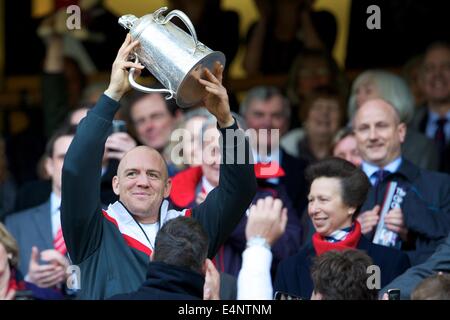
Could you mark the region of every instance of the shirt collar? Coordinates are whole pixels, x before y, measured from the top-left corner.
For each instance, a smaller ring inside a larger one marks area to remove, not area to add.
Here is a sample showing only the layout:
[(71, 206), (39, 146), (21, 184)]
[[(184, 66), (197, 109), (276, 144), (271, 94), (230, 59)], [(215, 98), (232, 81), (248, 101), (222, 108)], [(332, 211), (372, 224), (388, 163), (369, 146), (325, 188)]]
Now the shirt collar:
[(441, 118), (445, 118), (450, 121), (450, 111), (447, 112), (444, 117), (441, 116), (435, 112), (430, 110), (429, 113), (428, 123), (429, 122), (435, 124), (437, 120)]
[(50, 196), (50, 202), (51, 214), (54, 215), (58, 213), (60, 208), (61, 202), (61, 198), (57, 196), (53, 191)]
[(206, 178), (205, 176), (202, 176), (202, 185), (206, 193), (207, 194), (215, 188)]
[(381, 170), (385, 170), (390, 172), (391, 173), (397, 172), (397, 171), (402, 163), (402, 158), (398, 157), (390, 163), (384, 167), (382, 168), (379, 167), (364, 161), (363, 160), (362, 167), (361, 167), (365, 174), (370, 178), (376, 171)]

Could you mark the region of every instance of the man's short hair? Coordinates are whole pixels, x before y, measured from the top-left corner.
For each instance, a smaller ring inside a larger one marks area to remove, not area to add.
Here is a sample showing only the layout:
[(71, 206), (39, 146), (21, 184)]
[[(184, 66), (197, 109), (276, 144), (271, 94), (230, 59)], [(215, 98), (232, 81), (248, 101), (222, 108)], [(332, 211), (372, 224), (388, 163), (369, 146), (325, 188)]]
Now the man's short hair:
[(282, 100), (283, 110), (283, 115), (287, 118), (289, 118), (291, 113), (290, 104), (288, 100), (282, 93), (278, 88), (271, 86), (258, 86), (251, 89), (247, 94), (241, 104), (239, 112), (244, 118), (247, 112), (250, 105), (253, 101), (262, 101), (264, 102), (269, 100), (275, 96), (279, 96)]
[(429, 277), (423, 280), (414, 290), (411, 295), (411, 300), (450, 300), (450, 274), (437, 274)]
[(67, 136), (73, 136), (76, 134), (77, 126), (73, 125), (66, 124), (61, 127), (55, 131), (48, 141), (46, 145), (45, 153), (47, 157), (52, 157), (53, 155), (54, 147), (55, 143), (60, 137)]
[(171, 265), (187, 268), (198, 273), (202, 273), (203, 264), (207, 257), (209, 241), (206, 233), (198, 221), (193, 218), (183, 217), (177, 217), (164, 224), (157, 234), (155, 241), (155, 249), (153, 255), (153, 262), (162, 262)]
[(314, 285), (314, 291), (321, 294), (323, 300), (377, 300), (377, 290), (368, 288), (367, 283), (368, 276), (367, 269), (373, 263), (371, 258), (363, 251), (350, 249), (350, 250), (337, 251), (333, 250), (314, 258), (311, 270), (311, 274)]

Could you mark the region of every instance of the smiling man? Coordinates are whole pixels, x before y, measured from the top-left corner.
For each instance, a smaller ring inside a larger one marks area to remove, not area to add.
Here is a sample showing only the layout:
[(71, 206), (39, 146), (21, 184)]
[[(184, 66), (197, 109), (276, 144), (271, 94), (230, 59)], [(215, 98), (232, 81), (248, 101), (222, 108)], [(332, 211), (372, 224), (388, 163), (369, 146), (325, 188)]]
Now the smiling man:
[[(142, 65), (127, 61), (129, 54), (138, 43), (128, 35), (113, 64), (109, 86), (95, 106), (80, 124), (76, 135), (68, 151), (63, 169), (62, 186), (62, 225), (68, 251), (73, 264), (81, 268), (81, 286), (80, 299), (103, 299), (119, 293), (126, 293), (137, 290), (144, 281), (150, 256), (154, 249), (156, 235), (164, 223), (179, 216), (191, 216), (199, 221), (210, 239), (207, 257), (212, 257), (240, 220), (255, 194), (256, 184), (249, 146), (243, 131), (238, 128), (231, 114), (226, 89), (221, 85), (223, 66), (217, 64), (213, 73), (205, 71), (206, 80), (199, 80), (207, 92), (204, 103), (209, 112), (216, 117), (218, 127), (223, 139), (221, 149), (223, 161), (220, 166), (220, 182), (201, 205), (188, 210), (177, 211), (168, 209), (168, 201), (163, 199), (169, 195), (172, 183), (164, 160), (158, 151), (148, 146), (140, 146), (129, 151), (120, 162), (117, 173), (112, 182), (114, 191), (120, 199), (103, 211), (99, 200), (101, 163), (105, 140), (112, 125), (112, 120), (119, 107), (118, 102), (125, 93), (131, 89), (128, 79), (128, 68), (143, 69)], [(236, 153), (242, 149), (246, 153), (244, 158)], [(237, 158), (246, 160), (244, 164), (237, 164)]]
[(439, 243), (445, 239), (450, 230), (450, 179), (448, 175), (422, 169), (414, 165), (401, 155), (401, 146), (406, 134), (406, 125), (402, 123), (396, 110), (387, 100), (375, 99), (366, 102), (359, 108), (353, 119), (353, 127), (359, 150), (363, 160), (362, 169), (370, 180), (372, 187), (358, 217), (362, 233), (372, 238), (380, 220), (380, 210), (386, 200), (386, 190), (393, 182), (397, 183), (396, 192), (400, 190), (400, 199), (397, 206), (391, 206), (384, 220), (387, 229), (399, 235), (394, 246), (406, 251), (413, 265), (422, 262), (433, 253)]

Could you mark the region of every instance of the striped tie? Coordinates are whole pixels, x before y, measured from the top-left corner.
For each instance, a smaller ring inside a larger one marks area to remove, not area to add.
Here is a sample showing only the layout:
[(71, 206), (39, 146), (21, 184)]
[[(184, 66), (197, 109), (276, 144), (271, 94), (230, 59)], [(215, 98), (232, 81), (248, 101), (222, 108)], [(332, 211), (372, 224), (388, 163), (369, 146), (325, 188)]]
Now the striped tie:
[(58, 230), (53, 242), (54, 248), (63, 255), (66, 255), (67, 251), (63, 236), (62, 230), (61, 226)]

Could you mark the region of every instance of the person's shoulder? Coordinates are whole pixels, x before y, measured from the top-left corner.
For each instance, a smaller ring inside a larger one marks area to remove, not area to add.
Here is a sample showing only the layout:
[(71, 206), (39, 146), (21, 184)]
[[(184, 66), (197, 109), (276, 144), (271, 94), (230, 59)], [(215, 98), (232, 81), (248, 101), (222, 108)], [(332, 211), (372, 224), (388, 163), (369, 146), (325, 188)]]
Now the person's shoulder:
[(20, 211), (12, 213), (7, 216), (5, 221), (7, 225), (10, 224), (17, 222), (29, 221), (29, 218), (33, 216), (38, 215), (49, 213), (50, 206), (49, 201), (47, 201), (37, 206)]
[(307, 259), (314, 255), (314, 249), (311, 242), (309, 241), (302, 247), (301, 247), (297, 253), (284, 259), (280, 262), (280, 265), (289, 266), (294, 266), (299, 264), (303, 264)]

